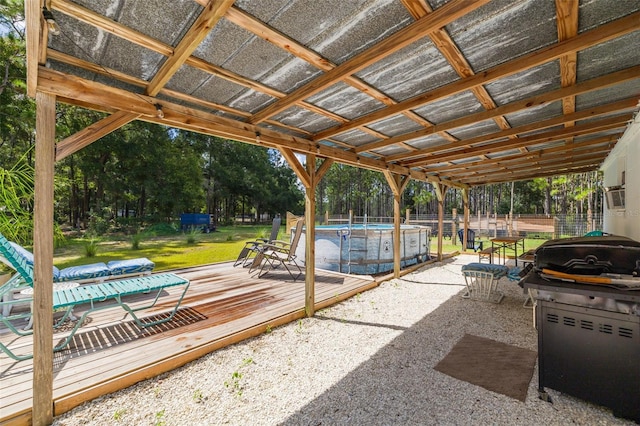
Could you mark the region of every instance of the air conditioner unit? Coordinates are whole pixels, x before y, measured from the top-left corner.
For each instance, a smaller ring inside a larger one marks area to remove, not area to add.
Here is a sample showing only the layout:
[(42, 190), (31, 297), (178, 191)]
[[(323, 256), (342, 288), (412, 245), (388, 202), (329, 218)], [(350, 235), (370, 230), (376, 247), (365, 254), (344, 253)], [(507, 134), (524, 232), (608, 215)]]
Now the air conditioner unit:
[(605, 188), (606, 194), (607, 209), (625, 209), (625, 188), (621, 186), (616, 186), (614, 187), (609, 187)]

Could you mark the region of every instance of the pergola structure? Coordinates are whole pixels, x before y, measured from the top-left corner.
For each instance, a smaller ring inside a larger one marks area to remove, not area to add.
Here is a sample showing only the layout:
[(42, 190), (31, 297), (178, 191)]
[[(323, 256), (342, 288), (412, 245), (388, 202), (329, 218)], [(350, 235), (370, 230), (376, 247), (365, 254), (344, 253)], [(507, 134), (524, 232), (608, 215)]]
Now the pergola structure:
[[(443, 196), (450, 186), (464, 190), (466, 228), (468, 220), (468, 188), (475, 185), (597, 170), (637, 111), (640, 92), (640, 2), (628, 0), (259, 0), (75, 0), (25, 0), (27, 35), (27, 90), (37, 103), (35, 241), (34, 425), (51, 422), (52, 344), (51, 316), (53, 240), (53, 164), (135, 119), (277, 149), (286, 158), (306, 189), (306, 313), (313, 316), (315, 187), (334, 161), (383, 172), (394, 194), (395, 234), (395, 275), (399, 273), (400, 196), (410, 179), (432, 182), (439, 198), (441, 221)], [(55, 138), (55, 102), (62, 102), (107, 113), (105, 118), (61, 141)]]

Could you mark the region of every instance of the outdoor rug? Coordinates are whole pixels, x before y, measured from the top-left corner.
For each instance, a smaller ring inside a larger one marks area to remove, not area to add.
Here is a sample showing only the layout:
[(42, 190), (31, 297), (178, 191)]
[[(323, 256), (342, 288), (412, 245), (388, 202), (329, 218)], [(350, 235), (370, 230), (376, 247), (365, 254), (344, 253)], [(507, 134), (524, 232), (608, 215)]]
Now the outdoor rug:
[(465, 334), (442, 360), (435, 366), (435, 370), (456, 378), (482, 387), (493, 392), (500, 393), (524, 402), (534, 369), (537, 353), (531, 350), (517, 347), (493, 340), (472, 335)]

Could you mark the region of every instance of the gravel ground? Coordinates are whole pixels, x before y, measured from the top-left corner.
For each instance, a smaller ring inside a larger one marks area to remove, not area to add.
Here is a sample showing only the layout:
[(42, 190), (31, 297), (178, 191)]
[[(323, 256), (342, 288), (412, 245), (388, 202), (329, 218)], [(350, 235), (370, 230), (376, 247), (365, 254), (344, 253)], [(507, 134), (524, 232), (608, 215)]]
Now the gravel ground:
[(539, 400), (537, 392), (537, 368), (533, 375), (525, 403), (437, 372), (433, 368), (466, 333), (537, 351), (537, 337), (532, 325), (532, 310), (523, 307), (524, 295), (515, 283), (502, 278), (500, 288), (506, 296), (500, 305), (461, 299), (464, 283), (460, 270), (462, 265), (474, 261), (475, 257), (460, 256), (442, 263), (433, 264), (400, 278), (382, 283), (379, 287), (318, 312), (314, 318), (306, 318), (210, 354), (181, 368), (87, 403), (55, 419), (54, 425), (220, 425), (443, 425), (487, 424), (500, 425), (612, 425), (635, 424), (614, 417), (608, 410), (549, 389), (553, 404)]

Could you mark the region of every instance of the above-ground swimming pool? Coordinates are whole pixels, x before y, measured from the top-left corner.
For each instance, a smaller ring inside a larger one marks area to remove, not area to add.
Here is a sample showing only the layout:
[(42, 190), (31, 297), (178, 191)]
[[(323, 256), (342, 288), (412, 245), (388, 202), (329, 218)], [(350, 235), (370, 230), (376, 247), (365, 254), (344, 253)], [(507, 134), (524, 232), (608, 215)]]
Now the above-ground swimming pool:
[[(322, 269), (354, 274), (377, 274), (393, 270), (393, 240), (394, 228), (392, 224), (361, 224), (357, 225), (331, 225), (315, 226), (315, 260), (317, 268)], [(430, 260), (429, 244), (430, 240), (430, 227), (416, 225), (401, 225), (400, 238), (401, 268)], [(304, 229), (296, 251), (297, 258), (303, 261), (305, 257), (305, 233)]]

